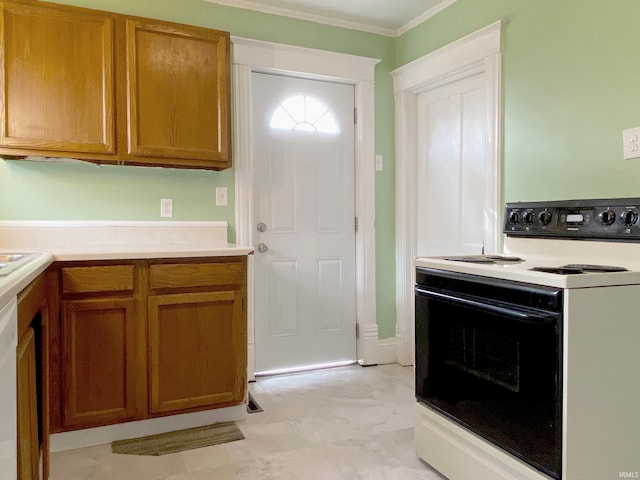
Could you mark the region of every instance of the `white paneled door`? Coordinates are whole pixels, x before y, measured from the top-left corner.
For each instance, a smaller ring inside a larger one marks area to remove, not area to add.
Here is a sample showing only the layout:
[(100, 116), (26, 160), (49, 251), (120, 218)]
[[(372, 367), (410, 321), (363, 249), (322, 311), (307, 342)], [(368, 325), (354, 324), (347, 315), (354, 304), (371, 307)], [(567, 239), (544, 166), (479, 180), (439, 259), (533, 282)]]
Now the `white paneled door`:
[(355, 308), (354, 87), (350, 85), (261, 73), (252, 73), (253, 154), (254, 158), (255, 280), (255, 351), (257, 373), (352, 361), (356, 360)]
[(486, 176), (485, 172), (486, 158), (486, 121), (487, 103), (484, 77), (478, 75), (424, 92), (418, 96), (418, 127), (419, 137), (418, 148), (417, 203), (420, 207), (417, 224), (417, 255), (429, 256), (482, 253), (485, 221), (484, 215)]

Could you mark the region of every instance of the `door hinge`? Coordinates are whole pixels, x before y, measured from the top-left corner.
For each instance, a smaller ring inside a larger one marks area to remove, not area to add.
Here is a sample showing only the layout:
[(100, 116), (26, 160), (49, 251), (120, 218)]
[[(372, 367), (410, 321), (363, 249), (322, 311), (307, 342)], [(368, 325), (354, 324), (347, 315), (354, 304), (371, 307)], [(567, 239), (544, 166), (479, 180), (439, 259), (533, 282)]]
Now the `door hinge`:
[(357, 322), (355, 325), (355, 333), (356, 339), (359, 339), (359, 325)]
[(358, 112), (357, 108), (354, 108), (354, 124), (358, 125)]
[(355, 233), (359, 232), (358, 231), (358, 217), (356, 216), (354, 221), (354, 225)]

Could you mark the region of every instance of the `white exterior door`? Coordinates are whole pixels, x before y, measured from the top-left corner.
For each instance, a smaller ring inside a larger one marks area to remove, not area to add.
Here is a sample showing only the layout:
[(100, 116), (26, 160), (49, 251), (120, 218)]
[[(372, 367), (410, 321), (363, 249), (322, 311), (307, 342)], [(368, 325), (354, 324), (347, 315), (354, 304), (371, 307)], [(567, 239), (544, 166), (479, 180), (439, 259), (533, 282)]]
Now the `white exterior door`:
[(420, 205), (417, 228), (417, 255), (424, 256), (479, 254), (483, 251), (484, 228), (485, 223), (484, 212), (485, 204), (486, 126), (487, 104), (484, 78), (480, 75), (421, 93), (418, 97), (418, 146), (417, 205)]
[(355, 316), (354, 143), (354, 86), (270, 74), (252, 73), (253, 92), (252, 107), (253, 124), (255, 252), (255, 352), (257, 373), (356, 361)]

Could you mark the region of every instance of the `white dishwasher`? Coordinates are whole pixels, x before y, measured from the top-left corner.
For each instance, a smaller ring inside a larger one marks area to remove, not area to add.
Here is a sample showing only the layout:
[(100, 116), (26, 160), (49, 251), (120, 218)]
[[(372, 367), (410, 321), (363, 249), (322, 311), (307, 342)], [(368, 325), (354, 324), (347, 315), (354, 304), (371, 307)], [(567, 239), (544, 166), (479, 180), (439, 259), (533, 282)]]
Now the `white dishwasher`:
[(1, 478), (13, 479), (17, 478), (17, 413), (16, 370), (17, 324), (17, 302), (15, 296), (9, 303), (0, 310), (0, 473)]

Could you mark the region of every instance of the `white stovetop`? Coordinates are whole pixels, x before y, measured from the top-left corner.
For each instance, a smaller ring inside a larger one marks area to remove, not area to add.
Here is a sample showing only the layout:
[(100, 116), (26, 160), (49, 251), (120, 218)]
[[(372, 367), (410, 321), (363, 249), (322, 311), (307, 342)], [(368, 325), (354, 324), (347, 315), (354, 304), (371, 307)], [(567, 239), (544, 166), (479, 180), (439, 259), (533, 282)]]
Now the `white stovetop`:
[[(445, 260), (446, 257), (418, 257), (415, 262), (416, 266), (432, 268), (468, 274), (563, 288), (580, 288), (640, 284), (640, 244), (601, 242), (508, 238), (505, 242), (504, 254), (523, 258), (524, 262), (514, 263), (480, 264)], [(592, 264), (616, 266), (627, 268), (629, 272), (597, 273), (589, 273), (568, 275), (531, 271), (531, 267), (558, 267), (569, 264)]]

